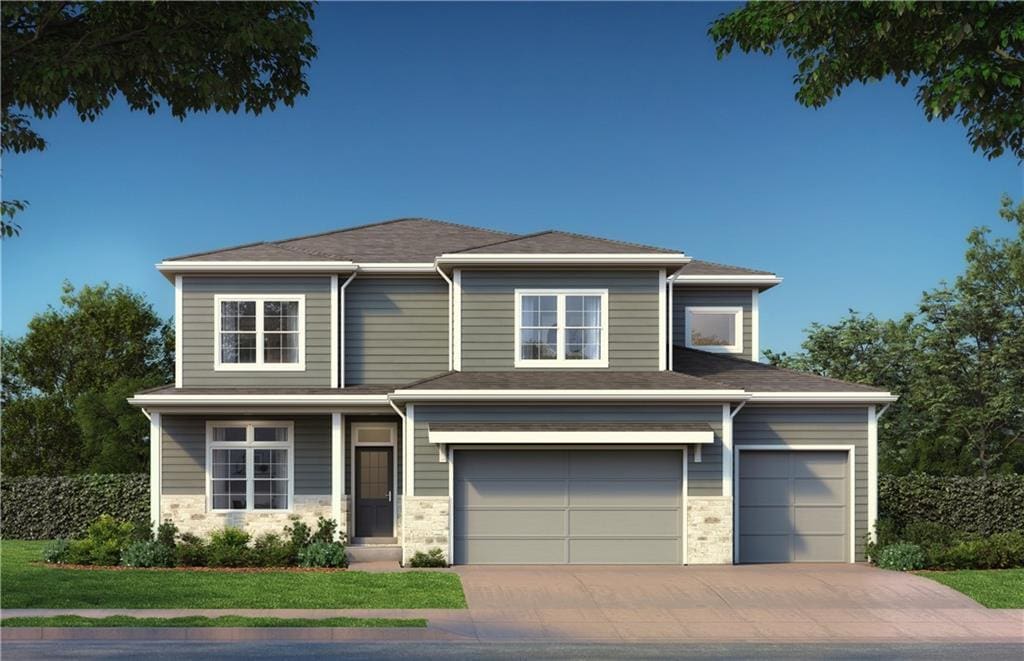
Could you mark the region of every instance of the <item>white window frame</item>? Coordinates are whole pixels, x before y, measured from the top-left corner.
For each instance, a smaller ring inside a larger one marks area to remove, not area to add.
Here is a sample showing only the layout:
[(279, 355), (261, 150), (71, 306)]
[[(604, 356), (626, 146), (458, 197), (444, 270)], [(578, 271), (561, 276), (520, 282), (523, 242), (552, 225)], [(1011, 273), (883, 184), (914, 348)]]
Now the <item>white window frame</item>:
[[(214, 299), (214, 371), (305, 371), (305, 294), (215, 294)], [(221, 361), (221, 302), (254, 301), (256, 305), (256, 363), (225, 363)], [(298, 302), (298, 363), (264, 363), (264, 319), (263, 304), (268, 301)]]
[[(206, 422), (206, 484), (207, 510), (214, 513), (263, 512), (291, 512), (294, 504), (294, 468), (295, 464), (294, 447), (294, 422), (282, 420), (217, 420)], [(288, 451), (288, 507), (283, 509), (254, 508), (254, 497), (253, 451), (257, 449), (283, 449)], [(212, 458), (214, 449), (244, 449), (246, 453), (246, 509), (215, 509), (213, 505), (213, 491)], [(255, 442), (254, 437), (254, 430), (259, 427), (287, 427), (287, 442), (271, 441)], [(214, 429), (226, 427), (245, 427), (247, 439), (243, 442), (214, 441)]]
[[(608, 368), (609, 312), (608, 307), (608, 289), (573, 289), (515, 289), (515, 299), (514, 366), (528, 368)], [(565, 358), (566, 313), (565, 300), (567, 296), (598, 296), (601, 300), (601, 340), (600, 345), (601, 355), (600, 359), (580, 360)], [(556, 297), (557, 306), (556, 343), (556, 358), (551, 360), (521, 358), (522, 312), (522, 300), (523, 296), (551, 296)]]
[[(744, 350), (743, 341), (743, 306), (686, 306), (685, 311), (685, 332), (684, 341), (685, 347), (714, 353), (742, 354)], [(732, 314), (734, 318), (734, 329), (735, 343), (730, 345), (694, 345), (691, 341), (693, 325), (693, 316), (702, 314)]]

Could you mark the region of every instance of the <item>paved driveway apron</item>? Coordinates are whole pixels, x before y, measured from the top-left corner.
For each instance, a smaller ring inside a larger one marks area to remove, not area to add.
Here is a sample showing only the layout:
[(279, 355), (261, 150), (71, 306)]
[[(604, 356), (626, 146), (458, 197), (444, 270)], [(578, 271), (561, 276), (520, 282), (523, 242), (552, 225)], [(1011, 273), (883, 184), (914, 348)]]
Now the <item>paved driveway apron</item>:
[(462, 577), (474, 630), (465, 621), (457, 632), (487, 640), (618, 641), (630, 642), (688, 640), (706, 642), (810, 642), (839, 641), (864, 642), (963, 641), (1024, 642), (1024, 610), (991, 610), (945, 586), (921, 577), (859, 565), (792, 565), (767, 565), (686, 567), (562, 566), (465, 566), (455, 569)]

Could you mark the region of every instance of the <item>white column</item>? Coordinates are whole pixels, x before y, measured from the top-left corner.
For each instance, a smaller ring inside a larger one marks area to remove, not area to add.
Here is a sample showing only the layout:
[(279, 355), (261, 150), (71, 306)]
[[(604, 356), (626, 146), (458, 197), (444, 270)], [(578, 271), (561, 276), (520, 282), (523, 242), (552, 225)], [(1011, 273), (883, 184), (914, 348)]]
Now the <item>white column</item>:
[(723, 414), (722, 423), (722, 496), (730, 496), (733, 494), (733, 422), (731, 412), (731, 404), (722, 404), (722, 411)]
[(339, 372), (339, 348), (341, 331), (339, 327), (339, 284), (337, 275), (330, 276), (330, 313), (331, 317), (330, 326), (331, 337), (330, 338), (330, 353), (331, 367), (330, 378), (331, 388), (338, 388), (340, 385)]
[(332, 517), (338, 524), (338, 530), (347, 532), (347, 521), (343, 519), (342, 508), (345, 487), (344, 460), (345, 439), (344, 430), (345, 419), (342, 413), (332, 413), (331, 442), (331, 503)]
[(868, 485), (867, 522), (869, 535), (874, 539), (877, 516), (878, 481), (878, 444), (877, 413), (875, 404), (868, 407), (868, 437), (867, 441)]
[(161, 523), (162, 460), (162, 438), (161, 413), (153, 411), (150, 416), (150, 518), (155, 531), (156, 527)]

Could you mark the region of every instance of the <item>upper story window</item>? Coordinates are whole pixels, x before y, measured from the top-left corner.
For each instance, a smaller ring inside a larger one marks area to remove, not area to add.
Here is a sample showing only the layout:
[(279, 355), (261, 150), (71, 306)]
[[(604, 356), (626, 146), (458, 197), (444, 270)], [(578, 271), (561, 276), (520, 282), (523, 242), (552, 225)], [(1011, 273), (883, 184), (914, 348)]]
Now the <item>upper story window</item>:
[(216, 315), (215, 370), (304, 370), (304, 296), (286, 296), (216, 295), (215, 299)]
[(685, 330), (685, 347), (720, 353), (743, 353), (743, 335), (742, 331), (743, 315), (743, 307), (686, 307), (685, 312), (686, 325)]
[(608, 335), (608, 290), (516, 290), (515, 297), (516, 332), (515, 367), (607, 367)]
[(255, 422), (217, 422), (207, 423), (207, 492), (209, 509), (216, 511), (288, 510), (291, 504), (293, 489), (293, 444), (294, 430), (293, 423), (285, 421)]

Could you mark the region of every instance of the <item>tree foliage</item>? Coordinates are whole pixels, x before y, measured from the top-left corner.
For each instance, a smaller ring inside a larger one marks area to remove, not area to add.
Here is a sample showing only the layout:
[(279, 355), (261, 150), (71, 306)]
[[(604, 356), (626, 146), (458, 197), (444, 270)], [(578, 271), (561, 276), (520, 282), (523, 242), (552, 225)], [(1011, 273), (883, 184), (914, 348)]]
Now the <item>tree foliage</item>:
[(734, 50), (771, 54), (780, 46), (790, 59), (797, 61), (796, 100), (808, 107), (822, 107), (852, 84), (874, 82), (890, 76), (900, 85), (917, 84), (917, 99), (929, 120), (955, 118), (966, 127), (970, 144), (991, 159), (1008, 150), (1024, 161), (1024, 3), (1014, 2), (754, 2), (713, 22), (709, 30), (720, 59)]
[(4, 398), (0, 454), (5, 475), (55, 475), (82, 472), (134, 472), (146, 470), (148, 426), (144, 417), (124, 400), (135, 391), (171, 381), (174, 370), (173, 327), (156, 314), (144, 297), (125, 288), (104, 285), (76, 288), (65, 282), (60, 308), (49, 308), (32, 319), (24, 337), (14, 340), (4, 338), (2, 360)]
[[(282, 103), (291, 107), (298, 96), (307, 95), (306, 69), (318, 51), (312, 42), (313, 7), (308, 2), (245, 2), (235, 3), (165, 2), (22, 2), (14, 0), (2, 3), (2, 83), (2, 150), (16, 153), (45, 149), (46, 141), (32, 126), (32, 118), (53, 117), (67, 102), (84, 122), (95, 120), (121, 94), (130, 109), (153, 113), (163, 105), (181, 120), (191, 113), (211, 111), (261, 113)], [(1, 233), (9, 236), (18, 229), (10, 218), (18, 208), (5, 202)]]
[(800, 354), (792, 355), (765, 352), (771, 363), (837, 378), (886, 387), (900, 398), (879, 423), (880, 461), (883, 471), (900, 474), (917, 471), (941, 475), (986, 475), (1005, 472), (1024, 472), (1024, 202), (1017, 205), (1004, 196), (1000, 216), (1016, 226), (1016, 237), (992, 239), (988, 228), (977, 228), (967, 236), (966, 269), (952, 285), (944, 284), (924, 294), (916, 311), (893, 321), (852, 313), (834, 325), (813, 324)]

